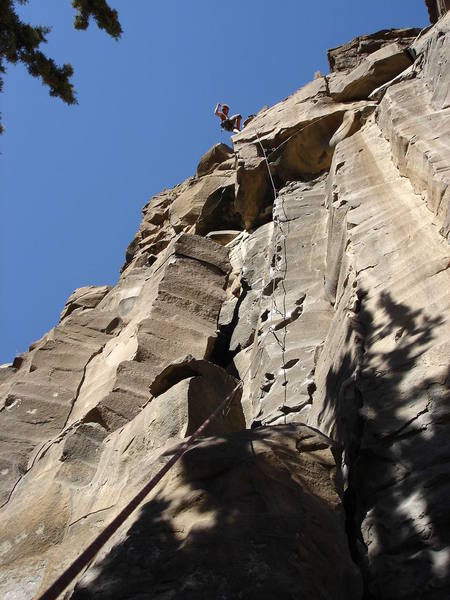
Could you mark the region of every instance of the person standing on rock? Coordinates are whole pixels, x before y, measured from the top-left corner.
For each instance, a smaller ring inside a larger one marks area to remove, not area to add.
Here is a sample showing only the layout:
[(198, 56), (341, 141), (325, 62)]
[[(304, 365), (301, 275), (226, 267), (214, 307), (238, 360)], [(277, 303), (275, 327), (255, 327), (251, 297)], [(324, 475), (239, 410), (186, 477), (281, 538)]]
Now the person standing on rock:
[(215, 106), (214, 114), (220, 118), (221, 122), (221, 127), (227, 131), (235, 133), (239, 133), (241, 129), (241, 125), (242, 115), (238, 114), (229, 117), (229, 106), (226, 104), (217, 103), (216, 108)]

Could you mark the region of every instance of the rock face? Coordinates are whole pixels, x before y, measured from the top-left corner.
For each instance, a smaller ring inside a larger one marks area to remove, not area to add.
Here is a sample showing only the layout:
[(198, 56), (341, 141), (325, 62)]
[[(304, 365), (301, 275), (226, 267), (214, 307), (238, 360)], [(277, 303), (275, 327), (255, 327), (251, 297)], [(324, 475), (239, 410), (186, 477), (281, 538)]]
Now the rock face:
[(218, 143), (201, 158), (195, 177), (154, 197), (143, 209), (143, 220), (129, 248), (118, 285), (77, 289), (65, 304), (59, 325), (0, 371), (0, 597), (33, 599), (50, 585), (175, 453), (180, 444), (239, 386), (232, 399), (132, 516), (115, 532), (83, 575), (70, 583), (67, 599), (319, 598), (325, 600), (444, 600), (450, 596), (450, 533), (448, 504), (450, 473), (449, 315), (450, 293), (450, 69), (450, 18), (449, 14), (428, 31), (392, 30), (361, 37), (329, 52), (331, 71), (273, 107), (262, 110), (232, 141), (233, 148)]

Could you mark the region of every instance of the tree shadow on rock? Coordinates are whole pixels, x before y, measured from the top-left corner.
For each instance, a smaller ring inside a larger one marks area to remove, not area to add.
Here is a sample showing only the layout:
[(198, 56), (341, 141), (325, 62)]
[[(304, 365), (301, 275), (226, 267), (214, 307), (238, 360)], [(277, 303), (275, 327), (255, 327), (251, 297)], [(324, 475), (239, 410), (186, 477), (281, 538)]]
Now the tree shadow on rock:
[(182, 463), (172, 471), (158, 495), (143, 506), (134, 523), (106, 557), (91, 568), (77, 586), (72, 598), (78, 600), (196, 599), (293, 599), (314, 598), (322, 600), (360, 599), (360, 576), (349, 555), (340, 501), (333, 479), (336, 473), (335, 463), (327, 438), (304, 426), (288, 425), (241, 432), (201, 441), (184, 455)]
[(326, 397), (322, 413), (335, 412), (334, 437), (342, 447), (348, 470), (348, 486), (345, 499), (348, 518), (348, 530), (353, 555), (366, 577), (366, 600), (442, 599), (450, 597), (450, 518), (448, 507), (450, 492), (450, 400), (448, 392), (448, 373), (443, 365), (445, 357), (438, 358), (445, 346), (444, 319), (440, 316), (428, 316), (425, 310), (414, 310), (404, 303), (395, 302), (389, 293), (382, 293), (372, 311), (368, 307), (367, 294), (360, 290), (358, 294), (359, 299), (352, 325), (347, 331), (346, 348), (338, 367), (329, 371), (326, 384)]

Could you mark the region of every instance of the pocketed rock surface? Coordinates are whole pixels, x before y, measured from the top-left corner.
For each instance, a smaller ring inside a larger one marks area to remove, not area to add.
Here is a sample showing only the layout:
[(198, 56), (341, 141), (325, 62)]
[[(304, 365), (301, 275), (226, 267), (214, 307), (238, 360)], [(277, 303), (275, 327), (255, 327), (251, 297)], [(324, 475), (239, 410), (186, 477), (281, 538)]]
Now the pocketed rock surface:
[(219, 143), (202, 156), (195, 176), (151, 199), (143, 210), (142, 224), (128, 248), (118, 285), (80, 288), (69, 297), (58, 325), (0, 372), (0, 597), (30, 600), (44, 591), (90, 543), (242, 380), (231, 402), (103, 548), (89, 568), (68, 587), (66, 599), (216, 599), (443, 600), (450, 597), (450, 466), (449, 321), (450, 287), (450, 14), (427, 31), (390, 30), (359, 38), (329, 52), (331, 74), (316, 79), (273, 107), (264, 109), (227, 145)]

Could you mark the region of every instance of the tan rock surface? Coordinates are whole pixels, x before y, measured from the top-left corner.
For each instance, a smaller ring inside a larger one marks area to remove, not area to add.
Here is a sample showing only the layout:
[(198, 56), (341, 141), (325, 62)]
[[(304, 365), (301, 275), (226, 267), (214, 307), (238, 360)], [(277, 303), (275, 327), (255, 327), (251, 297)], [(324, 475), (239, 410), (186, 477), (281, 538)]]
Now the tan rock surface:
[(450, 14), (439, 24), (440, 32), (428, 39), (428, 48), (424, 62), (424, 69), (415, 80), (404, 82), (389, 89), (385, 95), (379, 109), (379, 123), (384, 135), (390, 142), (393, 159), (401, 174), (410, 180), (416, 193), (421, 194), (428, 207), (435, 217), (434, 222), (444, 237), (448, 238), (450, 230), (450, 76), (447, 68), (450, 58)]
[[(316, 390), (308, 423), (328, 434), (344, 446), (344, 470), (348, 477), (348, 493), (356, 504), (354, 526), (361, 530), (367, 554), (371, 591), (376, 598), (415, 598), (419, 588), (426, 597), (440, 598), (446, 583), (447, 571), (438, 560), (449, 541), (440, 516), (445, 510), (447, 482), (439, 480), (450, 451), (442, 423), (448, 410), (446, 382), (450, 349), (449, 304), (449, 280), (450, 252), (442, 244), (432, 222), (432, 215), (390, 160), (390, 149), (374, 122), (364, 130), (338, 145), (330, 175), (330, 232), (327, 263), (332, 265), (327, 277), (328, 288), (335, 291), (335, 315), (316, 369)], [(403, 575), (398, 577), (400, 565)]]
[[(235, 172), (234, 159), (217, 165), (216, 170), (210, 171), (207, 165), (199, 169), (204, 175), (189, 179), (170, 190), (166, 190), (152, 198), (150, 202), (143, 208), (143, 219), (138, 231), (126, 251), (126, 261), (122, 270), (126, 271), (130, 266), (143, 267), (153, 264), (157, 257), (168, 245), (175, 235), (182, 232), (197, 233), (203, 236), (212, 231), (235, 229), (242, 227), (242, 219), (234, 207)], [(213, 168), (210, 164), (211, 158), (207, 156), (200, 161)], [(212, 155), (218, 160), (216, 155), (221, 152), (217, 151)]]
[(215, 145), (203, 155), (198, 164), (196, 173), (197, 177), (200, 177), (211, 173), (217, 169), (224, 170), (229, 170), (230, 168), (234, 168), (234, 158), (235, 160), (233, 149), (223, 143), (219, 143)]
[[(269, 247), (269, 262), (272, 266), (258, 286), (264, 291), (262, 295), (254, 292), (250, 297), (254, 310), (245, 310), (245, 299), (242, 305), (242, 314), (231, 338), (231, 349), (243, 349), (248, 345), (249, 333), (257, 330), (253, 352), (258, 355), (244, 389), (244, 397), (248, 397), (253, 410), (253, 421), (265, 423), (291, 422), (300, 418), (305, 421), (309, 410), (314, 382), (315, 357), (317, 349), (322, 345), (326, 336), (332, 312), (323, 292), (323, 281), (326, 252), (326, 232), (327, 212), (324, 207), (325, 183), (323, 179), (307, 184), (291, 184), (280, 191), (274, 209), (274, 217), (277, 221)], [(247, 254), (244, 273), (262, 273), (256, 259), (262, 256), (259, 252), (255, 255)], [(235, 338), (240, 335), (241, 343), (237, 347)], [(253, 238), (267, 225), (254, 232)], [(243, 338), (247, 338), (247, 343), (242, 343)], [(239, 371), (242, 378), (245, 371)]]
[(0, 414), (0, 462), (1, 466), (0, 493), (0, 505), (5, 504), (22, 476), (28, 470), (33, 459), (33, 453), (43, 447), (47, 441), (57, 435), (65, 426), (79, 395), (79, 391), (85, 377), (87, 366), (114, 335), (106, 332), (114, 317), (109, 312), (97, 318), (90, 313), (68, 317), (63, 324), (53, 330), (43, 338), (31, 352), (29, 357), (12, 375), (9, 387), (4, 386), (3, 408)]
[(60, 322), (75, 311), (80, 312), (87, 309), (95, 308), (103, 298), (110, 290), (112, 286), (87, 286), (85, 287), (79, 288), (73, 292), (73, 293), (68, 299), (60, 317)]

